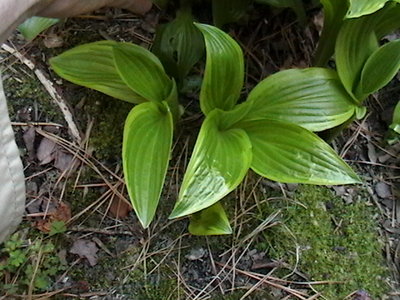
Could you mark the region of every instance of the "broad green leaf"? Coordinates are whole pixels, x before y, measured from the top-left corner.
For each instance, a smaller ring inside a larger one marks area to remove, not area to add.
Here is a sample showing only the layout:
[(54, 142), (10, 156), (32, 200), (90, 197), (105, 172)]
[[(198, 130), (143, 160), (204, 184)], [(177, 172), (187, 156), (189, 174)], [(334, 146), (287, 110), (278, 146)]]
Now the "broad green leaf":
[(216, 108), (224, 110), (229, 110), (233, 108), (239, 98), (241, 90), (243, 86), (244, 78), (244, 63), (242, 50), (238, 44), (227, 34), (215, 27), (203, 24), (196, 24), (204, 36), (207, 54), (205, 71), (200, 96), (200, 105), (203, 112), (206, 115)]
[(213, 21), (214, 25), (221, 28), (224, 24), (233, 23), (238, 21), (245, 15), (251, 0), (212, 0), (212, 7)]
[(314, 65), (322, 67), (326, 65), (334, 53), (336, 39), (338, 35), (340, 29), (343, 23), (343, 20), (348, 8), (348, 4), (347, 0), (321, 0), (324, 10), (324, 21), (323, 28), (318, 44), (316, 52), (314, 59)]
[(394, 111), (393, 116), (392, 125), (391, 123), (390, 128), (399, 134), (400, 134), (400, 101), (399, 101), (396, 106)]
[(379, 47), (378, 41), (382, 34), (395, 29), (397, 25), (400, 25), (400, 21), (395, 23), (390, 26), (386, 23), (385, 19), (393, 20), (393, 12), (398, 12), (398, 6), (388, 5), (386, 7), (371, 15), (367, 15), (359, 18), (346, 20), (343, 25), (339, 33), (335, 49), (335, 54), (338, 73), (341, 80), (347, 91), (360, 103), (364, 100), (363, 95), (356, 94), (356, 89), (360, 81), (362, 69), (368, 59)]
[(343, 87), (335, 71), (323, 68), (308, 68), (306, 69), (294, 69), (282, 71), (272, 75), (260, 82), (250, 93), (246, 102), (253, 102), (253, 106), (246, 117), (247, 120), (256, 119), (270, 119), (279, 120), (296, 124), (312, 131), (322, 131), (336, 126), (346, 121), (354, 114), (356, 106), (352, 99)]
[(193, 67), (202, 57), (204, 50), (204, 40), (201, 33), (193, 23), (193, 18), (189, 10), (182, 10), (177, 12), (177, 16), (176, 19), (169, 23), (161, 26), (157, 29), (156, 37), (153, 45), (152, 50), (159, 58), (165, 67), (167, 72), (172, 76), (182, 81)]
[(190, 217), (189, 232), (194, 235), (220, 235), (231, 234), (232, 230), (228, 219), (222, 205), (218, 202), (213, 205), (205, 209), (194, 214)]
[(370, 94), (375, 92), (382, 88), (391, 81), (400, 69), (400, 39), (388, 43), (378, 49), (370, 56), (366, 62), (362, 71), (360, 84), (359, 86), (360, 94)]
[[(97, 90), (112, 97), (132, 103), (141, 103), (147, 100), (133, 91), (123, 82), (115, 67), (113, 53), (113, 47), (120, 46), (121, 43), (110, 41), (102, 41), (100, 42), (90, 43), (79, 46), (65, 52), (60, 55), (50, 59), (50, 63), (54, 71), (61, 77), (76, 84)], [(132, 44), (124, 44), (126, 48), (135, 47), (139, 47)]]
[(136, 45), (134, 52), (134, 48), (116, 47), (113, 48), (114, 60), (117, 70), (125, 84), (131, 88), (136, 93), (145, 99), (152, 101), (161, 102), (169, 95), (172, 86), (172, 82), (158, 62), (155, 62), (156, 58), (152, 53)]
[(281, 8), (290, 8), (295, 12), (300, 23), (304, 25), (306, 24), (306, 11), (305, 13), (304, 5), (302, 0), (256, 0), (256, 2), (273, 6)]
[(169, 218), (176, 218), (195, 213), (216, 203), (238, 186), (246, 174), (250, 165), (252, 157), (251, 152), (251, 145), (248, 137), (242, 129), (235, 128), (229, 129), (225, 129), (221, 121), (223, 112), (219, 110), (215, 110), (206, 117), (201, 129), (190, 161), (183, 179), (178, 200), (172, 213)]
[(18, 26), (18, 28), (22, 35), (28, 40), (32, 40), (35, 38), (42, 32), (60, 21), (59, 19), (51, 18), (38, 17), (34, 16), (26, 20), (25, 22)]
[(359, 183), (360, 180), (351, 168), (335, 153), (333, 149), (315, 134), (299, 126), (293, 124), (271, 120), (259, 120), (245, 122), (238, 125), (246, 131), (251, 141), (253, 148), (253, 159), (250, 167), (257, 173), (269, 179), (281, 182), (290, 183), (301, 183), (325, 185), (329, 185)]
[(385, 36), (385, 35), (389, 34), (400, 27), (400, 4), (392, 2), (389, 2), (382, 11), (384, 12), (382, 17), (377, 24), (375, 28), (376, 35), (377, 35), (379, 40)]
[(122, 156), (123, 158), (123, 167), (126, 184), (133, 207), (143, 227), (147, 228), (154, 217), (163, 186), (168, 165), (172, 143), (173, 131), (173, 124), (172, 115), (165, 102), (148, 102), (140, 104), (133, 108), (126, 119), (124, 131)]
[[(346, 16), (348, 18), (355, 18), (371, 14), (375, 12), (384, 7), (386, 3), (390, 1), (391, 0), (349, 0), (350, 4), (350, 6), (348, 12)], [(400, 2), (399, 0), (393, 0), (396, 2)]]

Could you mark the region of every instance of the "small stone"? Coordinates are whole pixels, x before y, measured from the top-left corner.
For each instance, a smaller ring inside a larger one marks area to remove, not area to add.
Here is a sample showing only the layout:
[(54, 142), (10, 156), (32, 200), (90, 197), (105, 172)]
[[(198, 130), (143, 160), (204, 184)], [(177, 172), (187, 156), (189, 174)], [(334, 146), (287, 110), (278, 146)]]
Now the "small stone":
[(192, 249), (188, 255), (186, 257), (187, 259), (192, 261), (197, 260), (199, 260), (205, 256), (207, 252), (204, 248), (194, 248), (196, 249)]
[(389, 185), (383, 182), (380, 182), (375, 185), (375, 190), (378, 196), (383, 199), (387, 198), (391, 198), (392, 195), (391, 190)]

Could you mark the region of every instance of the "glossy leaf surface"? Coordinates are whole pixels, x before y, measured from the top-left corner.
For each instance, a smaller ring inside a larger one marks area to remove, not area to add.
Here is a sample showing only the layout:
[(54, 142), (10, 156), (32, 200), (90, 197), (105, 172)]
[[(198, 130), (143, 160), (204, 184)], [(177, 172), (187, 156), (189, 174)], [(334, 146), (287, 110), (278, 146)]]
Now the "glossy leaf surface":
[(309, 68), (305, 69), (294, 69), (282, 71), (272, 75), (262, 81), (250, 92), (247, 102), (253, 102), (253, 106), (245, 119), (272, 119), (279, 120), (296, 124), (313, 131), (322, 131), (336, 126), (346, 121), (354, 114), (356, 106), (352, 99), (343, 87), (335, 71), (323, 68)]
[[(114, 62), (113, 51), (113, 47), (117, 47), (122, 44), (112, 41), (103, 41), (86, 44), (76, 47), (50, 59), (50, 63), (54, 71), (61, 77), (73, 83), (97, 90), (112, 97), (132, 103), (139, 103), (147, 101), (141, 96), (140, 96), (132, 90), (124, 83), (116, 69)], [(132, 44), (125, 45), (130, 48)]]
[(376, 50), (368, 59), (362, 71), (360, 85), (360, 93), (369, 94), (376, 92), (390, 82), (400, 69), (400, 40), (396, 40), (388, 43)]
[(144, 228), (148, 227), (154, 216), (159, 200), (163, 186), (169, 160), (172, 142), (173, 132), (173, 123), (172, 116), (165, 101), (161, 103), (155, 102), (148, 102), (135, 106), (128, 116), (125, 123), (122, 153), (124, 174), (127, 188), (134, 209), (140, 221)]
[[(349, 0), (350, 5), (349, 10), (346, 16), (348, 18), (355, 18), (374, 13), (375, 12), (384, 7), (386, 3), (390, 1), (391, 0)], [(394, 0), (392, 1), (399, 2), (400, 4), (400, 0)]]
[(191, 214), (213, 205), (238, 186), (248, 171), (252, 158), (252, 154), (250, 141), (246, 133), (241, 129), (236, 128), (228, 129), (224, 129), (221, 120), (222, 111), (216, 110), (209, 114), (203, 124), (201, 129), (191, 158), (184, 177), (179, 194), (179, 198), (171, 215), (170, 218), (175, 218)]
[(60, 21), (59, 19), (53, 18), (38, 17), (34, 16), (26, 20), (25, 22), (18, 26), (18, 28), (22, 35), (28, 40), (32, 40), (35, 38), (42, 32)]
[(114, 47), (113, 50), (115, 65), (119, 74), (126, 85), (139, 95), (145, 99), (151, 101), (162, 102), (169, 94), (172, 86), (172, 82), (167, 75), (157, 58), (150, 52), (141, 47), (135, 45), (131, 45), (137, 47), (124, 48), (126, 47)]
[(193, 23), (193, 18), (189, 10), (182, 10), (177, 12), (177, 16), (175, 20), (158, 28), (152, 50), (160, 59), (165, 67), (167, 72), (172, 76), (182, 81), (192, 68), (201, 58), (204, 52), (204, 40), (202, 34)]
[(335, 153), (333, 149), (315, 134), (301, 127), (288, 123), (270, 120), (259, 120), (246, 122), (240, 125), (247, 133), (251, 141), (253, 148), (253, 159), (251, 167), (255, 172), (269, 179), (281, 182), (292, 183), (299, 183), (329, 185), (358, 183), (360, 180), (351, 168)]
[(228, 219), (224, 209), (220, 202), (218, 202), (213, 205), (201, 211), (194, 214), (190, 217), (189, 232), (194, 235), (220, 235), (231, 234), (232, 230)]
[(205, 71), (200, 96), (200, 103), (202, 111), (206, 115), (216, 108), (223, 110), (229, 110), (233, 108), (239, 98), (244, 79), (244, 63), (242, 50), (239, 46), (229, 35), (217, 28), (209, 25), (201, 24), (195, 24), (203, 34), (205, 41), (207, 54)]

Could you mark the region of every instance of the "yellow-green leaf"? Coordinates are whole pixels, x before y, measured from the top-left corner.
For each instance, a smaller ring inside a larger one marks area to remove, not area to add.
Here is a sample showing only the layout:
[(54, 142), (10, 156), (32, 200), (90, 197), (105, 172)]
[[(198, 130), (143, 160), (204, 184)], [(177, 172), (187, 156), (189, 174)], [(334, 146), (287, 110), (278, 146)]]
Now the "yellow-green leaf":
[[(391, 0), (349, 0), (350, 4), (350, 6), (348, 12), (346, 16), (348, 18), (355, 18), (371, 14), (375, 12), (384, 7), (386, 3), (390, 1)], [(392, 0), (399, 3), (400, 3), (400, 1), (398, 0)]]
[(238, 186), (246, 174), (250, 165), (252, 156), (250, 140), (244, 130), (236, 128), (225, 128), (221, 117), (222, 111), (214, 110), (207, 117), (202, 126), (190, 161), (183, 179), (178, 199), (170, 218), (176, 218), (191, 214), (213, 205)]
[(205, 71), (200, 96), (200, 105), (203, 112), (206, 115), (216, 108), (223, 110), (229, 110), (233, 108), (238, 101), (243, 84), (244, 76), (244, 67), (243, 54), (240, 47), (228, 34), (213, 26), (202, 24), (195, 24), (203, 34), (205, 41), (207, 54)]
[(122, 154), (123, 160), (123, 167), (127, 189), (134, 209), (140, 221), (144, 228), (148, 227), (155, 214), (163, 186), (170, 156), (173, 133), (173, 124), (172, 115), (166, 103), (152, 102), (147, 102), (138, 105), (132, 109), (127, 118), (125, 123)]
[(293, 69), (279, 72), (270, 76), (259, 83), (250, 93), (246, 102), (253, 102), (253, 106), (246, 117), (247, 120), (256, 119), (273, 119), (293, 123), (313, 131), (320, 131), (335, 127), (343, 123), (347, 120), (354, 114), (356, 106), (352, 99), (346, 91), (340, 81), (335, 71), (323, 68), (309, 68), (305, 69)]
[[(113, 47), (119, 47), (121, 43), (110, 41), (101, 41), (78, 46), (59, 55), (50, 59), (50, 63), (54, 71), (61, 77), (73, 83), (93, 89), (118, 99), (133, 103), (141, 103), (147, 101), (142, 97), (129, 88), (123, 81), (117, 71), (114, 62), (113, 51)], [(134, 44), (124, 44), (126, 48), (130, 48)]]
[(60, 21), (60, 19), (52, 18), (38, 17), (34, 16), (26, 20), (25, 22), (18, 26), (18, 29), (24, 37), (28, 40), (32, 40), (35, 38), (42, 32)]
[(269, 179), (281, 182), (292, 183), (301, 183), (325, 185), (329, 185), (359, 183), (361, 181), (354, 172), (334, 151), (331, 147), (315, 134), (299, 126), (293, 124), (270, 120), (259, 120), (245, 122), (238, 125), (246, 131), (251, 141), (253, 149), (253, 157), (251, 168), (257, 173)]
[(114, 47), (113, 50), (115, 64), (118, 72), (125, 84), (131, 88), (136, 93), (145, 99), (152, 101), (161, 102), (169, 95), (172, 86), (172, 82), (165, 72), (157, 58), (149, 51), (141, 47), (138, 46), (134, 47)]
[(220, 202), (217, 203), (194, 214), (190, 217), (189, 232), (194, 235), (220, 235), (231, 234), (232, 230), (228, 219), (224, 209)]

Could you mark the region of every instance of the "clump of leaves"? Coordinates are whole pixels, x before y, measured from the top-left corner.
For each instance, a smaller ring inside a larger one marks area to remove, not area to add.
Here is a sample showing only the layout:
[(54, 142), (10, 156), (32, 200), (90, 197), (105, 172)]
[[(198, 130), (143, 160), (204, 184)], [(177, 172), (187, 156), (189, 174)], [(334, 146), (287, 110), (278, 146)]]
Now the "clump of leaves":
[[(182, 217), (196, 213), (189, 228), (194, 234), (225, 234), (231, 232), (228, 220), (219, 201), (238, 186), (250, 168), (260, 175), (276, 181), (316, 184), (346, 184), (359, 182), (359, 178), (343, 160), (322, 140), (312, 132), (331, 128), (345, 122), (355, 113), (357, 106), (342, 86), (335, 71), (321, 68), (312, 68), (301, 70), (289, 70), (277, 73), (259, 83), (248, 96), (247, 101), (238, 104), (244, 80), (244, 60), (241, 48), (228, 34), (210, 25), (195, 24), (204, 36), (207, 53), (206, 66), (200, 94), (200, 108), (206, 116), (181, 186), (178, 200), (170, 218)], [(145, 49), (132, 44), (104, 41), (76, 47), (51, 60), (52, 67), (59, 75), (75, 83), (101, 91), (113, 97), (138, 104), (128, 115), (125, 125), (123, 143), (123, 165), (126, 182), (132, 205), (143, 227), (147, 227), (154, 217), (165, 178), (170, 155), (174, 128), (179, 119), (178, 96), (175, 81), (167, 76), (159, 59)]]
[[(51, 241), (45, 242), (40, 239), (38, 239), (31, 243), (25, 242), (17, 232), (9, 240), (5, 242), (4, 246), (0, 251), (0, 293), (12, 294), (21, 293), (27, 291), (29, 287), (32, 287), (32, 291), (45, 291), (50, 288), (56, 274), (65, 269), (56, 253), (54, 244)], [(20, 278), (14, 281), (15, 276)]]

